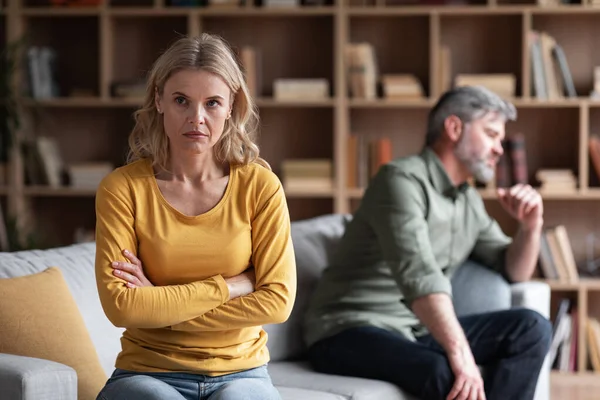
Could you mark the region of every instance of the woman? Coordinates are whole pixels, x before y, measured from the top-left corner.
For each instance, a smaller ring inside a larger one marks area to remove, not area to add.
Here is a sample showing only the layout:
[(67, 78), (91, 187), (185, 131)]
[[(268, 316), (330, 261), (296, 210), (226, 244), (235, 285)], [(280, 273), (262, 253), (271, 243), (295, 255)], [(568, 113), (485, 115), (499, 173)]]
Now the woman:
[(126, 328), (121, 339), (122, 349), (116, 361), (116, 369), (97, 399), (211, 399), (278, 399), (279, 395), (270, 380), (266, 367), (269, 358), (263, 324), (281, 323), (289, 317), (295, 296), (296, 276), (288, 210), (282, 186), (267, 164), (259, 158), (259, 150), (253, 139), (258, 118), (236, 59), (226, 43), (216, 36), (204, 34), (198, 38), (180, 38), (157, 60), (150, 74), (143, 107), (136, 112), (136, 124), (130, 136), (130, 162), (105, 178), (99, 188), (96, 199), (96, 272), (99, 295), (107, 317), (117, 326)]

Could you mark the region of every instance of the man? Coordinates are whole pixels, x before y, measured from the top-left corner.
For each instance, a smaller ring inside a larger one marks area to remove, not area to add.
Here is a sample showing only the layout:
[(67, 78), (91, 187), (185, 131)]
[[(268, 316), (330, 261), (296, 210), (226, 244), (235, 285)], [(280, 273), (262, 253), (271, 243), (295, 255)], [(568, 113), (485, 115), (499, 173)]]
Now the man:
[[(515, 309), (458, 318), (453, 308), (450, 279), (459, 266), (469, 258), (503, 274), (509, 282), (527, 281), (531, 277), (537, 263), (543, 219), (543, 207), (540, 195), (527, 184), (498, 190), (499, 201), (507, 212), (520, 223), (514, 240), (504, 235), (498, 224), (489, 216), (479, 195), (466, 181), (472, 177), (482, 182), (493, 180), (496, 163), (503, 153), (502, 141), (505, 136), (505, 122), (516, 119), (515, 107), (482, 87), (455, 88), (444, 94), (430, 112), (425, 147), (420, 154), (397, 159), (381, 168), (368, 187), (359, 208), (348, 226), (333, 262), (324, 272), (306, 316), (305, 333), (311, 364), (320, 372), (378, 379), (392, 382), (421, 399), (532, 399), (539, 373), (551, 340), (551, 323), (535, 311)], [(486, 366), (485, 386), (477, 365)]]

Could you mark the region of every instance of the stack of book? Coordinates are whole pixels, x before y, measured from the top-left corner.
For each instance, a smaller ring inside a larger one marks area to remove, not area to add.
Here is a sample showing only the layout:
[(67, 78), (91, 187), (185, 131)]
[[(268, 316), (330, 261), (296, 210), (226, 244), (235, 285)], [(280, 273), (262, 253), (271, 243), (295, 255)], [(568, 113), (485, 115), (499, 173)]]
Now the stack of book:
[(27, 60), (28, 66), (27, 70), (28, 76), (29, 93), (32, 98), (37, 99), (54, 98), (61, 95), (57, 80), (57, 67), (58, 63), (57, 56), (57, 52), (53, 48), (45, 46), (31, 46), (27, 51)]
[(81, 6), (98, 6), (103, 4), (105, 0), (34, 0), (32, 5), (39, 6), (72, 6), (76, 7)]
[(596, 175), (599, 180), (600, 178), (600, 136), (596, 134), (590, 134), (588, 142), (588, 148), (591, 164)]
[(283, 161), (281, 166), (282, 178), (282, 182), (285, 190), (296, 191), (327, 191), (333, 189), (332, 166), (332, 161), (329, 159), (289, 159)]
[(565, 298), (560, 301), (553, 328), (553, 335), (548, 356), (553, 369), (561, 371), (576, 371), (576, 366), (578, 337), (577, 332), (578, 328), (577, 307), (575, 304), (571, 305), (570, 299)]
[(281, 78), (279, 79), (275, 79), (273, 85), (273, 95), (275, 100), (324, 100), (328, 98), (330, 92), (328, 79), (310, 78)]
[(266, 7), (290, 7), (299, 6), (300, 2), (297, 0), (263, 0), (263, 6)]
[(79, 189), (96, 189), (103, 178), (111, 172), (115, 168), (111, 163), (103, 162), (99, 162), (97, 163), (92, 163), (72, 164), (68, 166), (68, 172), (70, 180), (70, 186)]
[(511, 98), (515, 96), (516, 90), (516, 83), (517, 79), (515, 75), (507, 73), (483, 74), (458, 74), (455, 79), (455, 87), (470, 86), (482, 86), (504, 98)]
[(564, 52), (561, 46), (557, 43), (556, 39), (547, 32), (531, 30), (528, 35), (529, 49), (531, 56), (533, 93), (537, 99), (550, 100), (555, 100), (567, 97), (578, 97), (574, 84), (570, 69)]
[(588, 344), (588, 349), (589, 357), (593, 371), (596, 373), (600, 373), (600, 321), (594, 317), (588, 316), (586, 320), (586, 340)]
[(557, 225), (557, 226), (545, 228), (540, 239), (540, 252), (539, 263), (541, 272), (544, 278), (548, 279), (574, 283), (579, 280), (579, 275), (570, 240), (565, 225)]
[(536, 178), (540, 183), (540, 193), (558, 193), (571, 192), (577, 190), (577, 180), (575, 175), (571, 169), (539, 169), (536, 173)]
[(384, 97), (388, 99), (400, 100), (421, 99), (425, 97), (425, 94), (421, 83), (415, 75), (409, 74), (396, 74), (394, 75), (383, 75), (381, 79), (383, 92)]
[(362, 134), (350, 134), (348, 139), (347, 152), (347, 188), (366, 188), (370, 180), (378, 171), (381, 167), (393, 160), (393, 147), (390, 137), (369, 138)]
[(517, 184), (529, 184), (529, 171), (527, 163), (527, 156), (525, 136), (522, 132), (514, 132), (509, 134), (503, 142), (504, 153), (500, 158), (496, 167), (496, 180), (486, 185), (488, 189), (495, 189), (494, 185), (500, 188), (507, 188)]
[(378, 70), (374, 47), (369, 43), (364, 43), (352, 43), (347, 45), (345, 49), (345, 55), (350, 93), (353, 98), (370, 99), (377, 99)]

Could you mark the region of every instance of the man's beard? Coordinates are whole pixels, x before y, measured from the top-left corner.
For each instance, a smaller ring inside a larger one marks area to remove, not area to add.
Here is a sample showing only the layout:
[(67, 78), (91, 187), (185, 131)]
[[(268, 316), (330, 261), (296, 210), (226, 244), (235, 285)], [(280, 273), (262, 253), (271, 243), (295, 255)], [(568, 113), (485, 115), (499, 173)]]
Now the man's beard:
[(460, 161), (464, 163), (476, 180), (482, 183), (489, 183), (495, 176), (495, 167), (488, 164), (489, 158), (485, 156), (479, 157), (471, 150), (471, 147), (467, 137), (471, 133), (467, 130), (465, 130), (455, 150), (455, 154)]

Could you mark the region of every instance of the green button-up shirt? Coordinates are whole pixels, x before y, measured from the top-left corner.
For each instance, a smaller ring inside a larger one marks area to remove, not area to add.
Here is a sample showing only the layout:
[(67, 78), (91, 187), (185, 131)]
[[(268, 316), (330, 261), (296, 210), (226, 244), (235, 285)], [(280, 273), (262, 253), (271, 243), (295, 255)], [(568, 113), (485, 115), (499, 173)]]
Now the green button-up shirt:
[(369, 325), (396, 331), (412, 339), (427, 332), (409, 308), (416, 298), (433, 293), (452, 293), (450, 279), (458, 267), (469, 258), (504, 274), (505, 254), (511, 240), (488, 214), (482, 199), (476, 190), (466, 183), (458, 186), (453, 184), (436, 154), (426, 147), (420, 154), (397, 159), (381, 168), (365, 192), (361, 204), (347, 227), (334, 258), (319, 281), (305, 317), (305, 340), (309, 344), (350, 327)]

